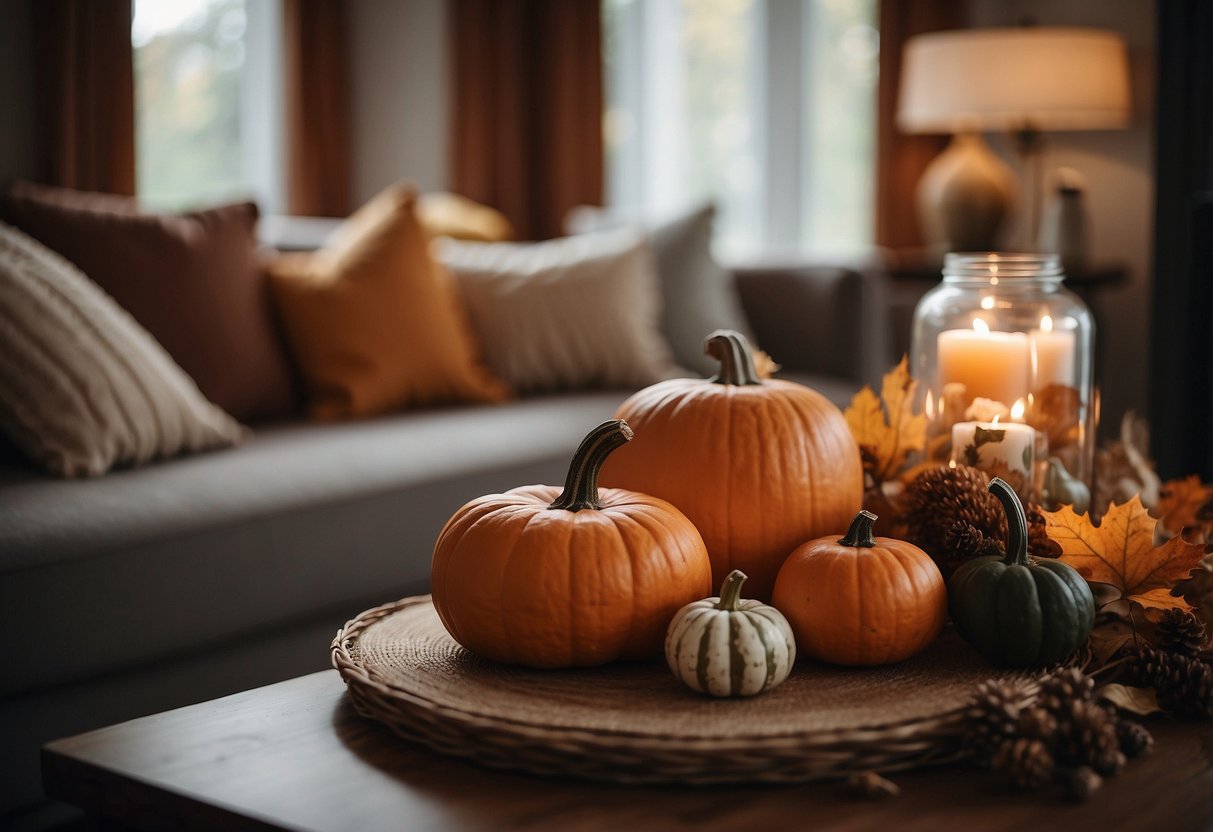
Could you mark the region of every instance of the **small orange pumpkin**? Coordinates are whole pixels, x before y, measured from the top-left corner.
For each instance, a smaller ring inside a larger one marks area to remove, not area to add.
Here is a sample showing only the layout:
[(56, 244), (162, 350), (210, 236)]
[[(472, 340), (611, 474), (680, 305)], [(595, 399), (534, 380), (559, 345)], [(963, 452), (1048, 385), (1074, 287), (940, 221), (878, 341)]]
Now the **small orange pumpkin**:
[(905, 541), (873, 536), (874, 514), (860, 510), (843, 539), (827, 536), (805, 543), (790, 555), (777, 576), (772, 603), (790, 622), (800, 654), (841, 665), (876, 665), (901, 661), (923, 650), (938, 636), (947, 619), (947, 590), (939, 569), (924, 551)]
[(862, 505), (863, 475), (859, 449), (839, 409), (822, 395), (805, 386), (786, 381), (759, 379), (746, 338), (733, 331), (716, 331), (705, 342), (705, 351), (722, 363), (719, 374), (711, 379), (676, 379), (658, 383), (631, 396), (615, 414), (635, 427), (638, 439), (615, 455), (604, 468), (603, 483), (663, 497), (681, 509), (700, 530), (712, 560), (714, 585), (720, 585), (734, 568), (749, 575), (748, 591), (754, 599), (769, 601), (776, 574), (788, 553), (800, 542), (841, 528)]
[(711, 565), (699, 531), (682, 513), (664, 500), (628, 491), (597, 488), (599, 469), (608, 455), (634, 435), (625, 421), (605, 421), (587, 435), (573, 457), (564, 490), (548, 486), (527, 486), (473, 500), (454, 514), (439, 535), (433, 555), (431, 577), (433, 604), (452, 638), (476, 654), (502, 662), (544, 668), (584, 666), (661, 656), (667, 624), (680, 608), (711, 591)]

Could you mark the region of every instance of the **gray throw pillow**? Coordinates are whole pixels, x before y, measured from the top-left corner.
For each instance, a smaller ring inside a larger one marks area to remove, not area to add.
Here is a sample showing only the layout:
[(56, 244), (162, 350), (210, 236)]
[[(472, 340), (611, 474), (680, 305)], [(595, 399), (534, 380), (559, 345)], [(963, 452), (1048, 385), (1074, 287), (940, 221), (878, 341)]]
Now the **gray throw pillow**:
[(623, 229), (532, 243), (478, 243), (444, 239), (436, 246), (439, 261), (457, 277), (485, 361), (493, 373), (522, 394), (591, 388), (638, 388), (684, 373), (673, 360), (659, 329), (660, 293), (653, 252), (641, 233)]
[[(741, 332), (754, 342), (737, 294), (732, 273), (720, 265), (712, 256), (711, 247), (715, 205), (707, 204), (669, 220), (643, 224), (655, 255), (663, 300), (660, 327), (678, 364), (705, 376), (714, 375), (718, 368), (717, 362), (704, 354), (703, 344), (706, 337), (716, 329), (733, 329)], [(629, 224), (622, 215), (608, 209), (582, 206), (572, 210), (564, 222), (569, 233), (582, 233)]]

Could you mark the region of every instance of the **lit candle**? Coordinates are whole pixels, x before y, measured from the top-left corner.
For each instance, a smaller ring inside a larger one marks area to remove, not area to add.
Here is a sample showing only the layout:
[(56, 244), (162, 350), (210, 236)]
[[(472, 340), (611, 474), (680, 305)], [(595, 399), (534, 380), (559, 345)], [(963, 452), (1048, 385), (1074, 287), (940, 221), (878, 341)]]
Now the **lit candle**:
[(1028, 425), (1015, 422), (1000, 422), (996, 416), (992, 422), (969, 421), (956, 423), (952, 430), (952, 458), (957, 463), (988, 470), (1004, 466), (1010, 471), (1023, 473), (1027, 482), (1031, 483), (1035, 451), (1036, 431)]
[(1025, 333), (992, 331), (981, 318), (973, 318), (973, 329), (948, 330), (938, 334), (937, 349), (940, 387), (950, 383), (964, 384), (968, 401), (981, 397), (1004, 403), (1016, 401), (1029, 392), (1031, 357), (1029, 338)]
[(1073, 330), (1055, 330), (1052, 318), (1046, 315), (1041, 318), (1040, 328), (1032, 333), (1031, 339), (1035, 384), (1035, 389), (1039, 390), (1051, 384), (1075, 387), (1075, 358), (1076, 338)]

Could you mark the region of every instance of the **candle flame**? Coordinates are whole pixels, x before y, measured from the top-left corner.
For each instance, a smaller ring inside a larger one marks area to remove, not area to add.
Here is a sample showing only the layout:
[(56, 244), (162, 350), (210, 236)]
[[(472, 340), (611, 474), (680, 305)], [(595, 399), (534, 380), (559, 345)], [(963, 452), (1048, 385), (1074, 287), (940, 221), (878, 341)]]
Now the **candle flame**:
[(934, 419), (934, 400), (933, 391), (929, 390), (926, 393), (924, 404), (924, 413), (929, 421)]
[(995, 425), (995, 426), (999, 423), (999, 419), (1001, 414), (995, 413), (991, 421), (991, 425)]
[(1048, 314), (1041, 317), (1040, 326), (1041, 331), (1046, 332), (1052, 332), (1054, 327), (1052, 318)]
[(951, 469), (955, 469), (958, 467), (956, 462), (954, 459), (950, 459), (948, 463), (948, 467)]
[(981, 308), (987, 310), (993, 310), (995, 303), (994, 296), (985, 296), (981, 301)]
[(989, 326), (980, 318), (975, 317), (973, 320), (973, 329), (978, 333), (984, 335), (988, 335), (990, 332)]
[(1015, 402), (1011, 409), (1011, 419), (1015, 421), (1022, 421), (1026, 408), (1024, 400), (1021, 398)]

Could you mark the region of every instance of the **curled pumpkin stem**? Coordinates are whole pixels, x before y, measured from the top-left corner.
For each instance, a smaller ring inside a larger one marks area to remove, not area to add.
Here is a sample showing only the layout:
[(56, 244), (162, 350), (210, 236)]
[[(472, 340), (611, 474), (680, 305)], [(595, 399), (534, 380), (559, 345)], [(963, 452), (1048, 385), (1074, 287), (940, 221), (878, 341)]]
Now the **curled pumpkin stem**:
[(632, 439), (634, 433), (624, 420), (609, 420), (594, 428), (583, 440), (573, 455), (563, 492), (549, 505), (548, 509), (561, 509), (575, 512), (587, 509), (600, 510), (601, 504), (598, 498), (598, 476), (607, 457), (616, 449)]
[(1027, 547), (1028, 536), (1026, 514), (1020, 499), (1012, 487), (999, 477), (994, 477), (989, 484), (988, 490), (999, 500), (1007, 517), (1008, 533), (1006, 551), (1004, 562), (1008, 565), (1024, 565), (1028, 564)]
[(716, 330), (705, 340), (705, 353), (721, 363), (720, 371), (711, 380), (716, 383), (737, 386), (754, 385), (761, 385), (762, 381), (758, 374), (754, 363), (752, 351), (746, 337), (734, 330)]

